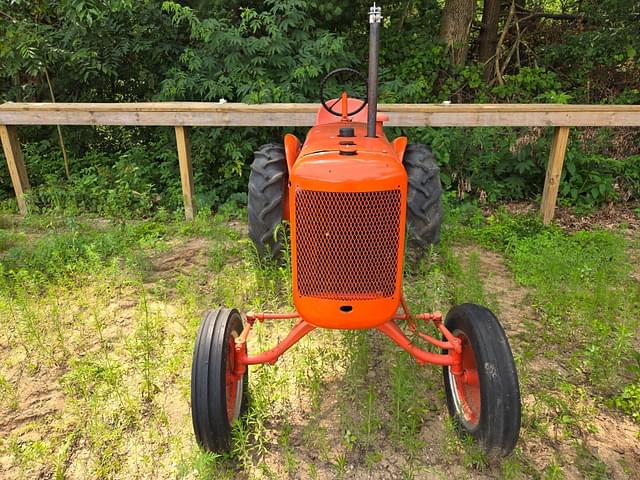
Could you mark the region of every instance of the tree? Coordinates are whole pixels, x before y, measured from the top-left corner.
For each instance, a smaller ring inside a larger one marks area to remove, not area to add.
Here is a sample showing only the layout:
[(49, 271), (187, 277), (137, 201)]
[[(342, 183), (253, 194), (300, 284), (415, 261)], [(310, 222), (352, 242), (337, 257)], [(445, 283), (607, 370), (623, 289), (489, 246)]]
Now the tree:
[(495, 62), (491, 61), (495, 55), (498, 39), (498, 23), (501, 11), (501, 0), (484, 0), (482, 18), (482, 22), (479, 39), (479, 61), (484, 64), (484, 72), (483, 77), (486, 82), (490, 81), (493, 75)]
[(465, 64), (469, 45), (469, 36), (471, 27), (475, 14), (476, 4), (476, 0), (446, 0), (442, 16), (440, 28), (440, 40), (445, 43), (451, 55), (452, 64), (462, 66)]
[(96, 0), (84, 2), (44, 2), (0, 0), (0, 101), (35, 101), (50, 100), (54, 90), (57, 101), (80, 101), (147, 100), (156, 93), (158, 85), (168, 68), (182, 52), (182, 31), (171, 23), (171, 18), (162, 12), (160, 3), (151, 1), (135, 2), (128, 0)]
[(266, 0), (261, 8), (243, 8), (237, 21), (209, 16), (201, 17), (192, 9), (172, 1), (165, 1), (162, 8), (171, 14), (175, 24), (188, 26), (190, 33), (190, 46), (185, 49), (178, 62), (168, 72), (162, 84), (161, 95), (163, 99), (196, 100), (216, 101), (221, 98), (231, 101), (242, 101), (251, 103), (304, 101), (317, 100), (320, 82), (324, 75), (336, 67), (357, 65), (355, 53), (345, 46), (344, 38), (316, 25), (311, 3), (297, 0)]

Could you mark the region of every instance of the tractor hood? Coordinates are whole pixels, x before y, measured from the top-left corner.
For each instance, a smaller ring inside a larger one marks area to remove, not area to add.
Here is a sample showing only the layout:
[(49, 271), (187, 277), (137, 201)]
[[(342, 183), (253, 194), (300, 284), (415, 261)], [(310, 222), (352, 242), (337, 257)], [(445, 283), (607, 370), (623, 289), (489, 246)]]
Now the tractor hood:
[(396, 161), (400, 161), (393, 147), (382, 133), (381, 128), (377, 137), (366, 137), (366, 123), (342, 122), (332, 123), (317, 125), (310, 129), (303, 147), (300, 153), (300, 156), (330, 151), (336, 152), (354, 150), (358, 153), (373, 153), (381, 155), (391, 155)]

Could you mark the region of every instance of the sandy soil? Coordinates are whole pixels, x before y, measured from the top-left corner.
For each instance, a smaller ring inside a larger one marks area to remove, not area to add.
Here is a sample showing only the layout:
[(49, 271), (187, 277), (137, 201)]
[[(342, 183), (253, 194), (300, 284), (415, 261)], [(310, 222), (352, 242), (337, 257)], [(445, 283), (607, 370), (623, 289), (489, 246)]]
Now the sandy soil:
[[(343, 477), (357, 479), (400, 479), (410, 468), (415, 478), (427, 479), (459, 477), (481, 479), (502, 477), (500, 464), (494, 461), (480, 471), (466, 469), (461, 462), (461, 447), (451, 446), (451, 433), (446, 430), (446, 410), (442, 396), (441, 371), (433, 367), (419, 367), (426, 386), (424, 392), (417, 392), (429, 407), (420, 427), (419, 437), (423, 442), (413, 456), (397, 446), (392, 432), (388, 430), (391, 415), (390, 374), (394, 367), (395, 351), (388, 340), (376, 332), (368, 332), (365, 337), (369, 350), (367, 370), (361, 388), (372, 388), (377, 398), (376, 420), (382, 427), (375, 432), (373, 441), (381, 455), (373, 462), (367, 452), (345, 446), (343, 425), (351, 419), (361, 420), (365, 414), (361, 393), (355, 392), (359, 400), (353, 402), (345, 390), (347, 373), (343, 368), (328, 368), (322, 380), (320, 412), (312, 412), (308, 391), (296, 392), (286, 415), (286, 423), (291, 430), (286, 448), (279, 443), (284, 418), (269, 425), (268, 452), (255, 462), (265, 464), (280, 478), (336, 478), (336, 461), (342, 457), (348, 461)], [(606, 464), (614, 479), (640, 478), (640, 427), (625, 417), (609, 410), (592, 399), (587, 399), (587, 408), (595, 414), (590, 418), (594, 429), (581, 429), (579, 438), (557, 438), (534, 435), (525, 423), (519, 445), (522, 461), (539, 471), (561, 455), (566, 478), (584, 478), (574, 444), (582, 441), (590, 455)], [(65, 364), (27, 373), (23, 356), (6, 357), (12, 346), (10, 335), (0, 335), (0, 355), (5, 359), (1, 371), (17, 388), (17, 408), (10, 408), (7, 402), (0, 403), (0, 438), (12, 437), (17, 444), (29, 440), (41, 440), (54, 433), (45, 427), (65, 428), (64, 415), (67, 400), (58, 380), (66, 371)], [(473, 251), (478, 253), (484, 286), (497, 300), (500, 316), (517, 356), (523, 350), (532, 329), (539, 318), (529, 299), (529, 292), (515, 283), (512, 273), (499, 255), (476, 247), (460, 246), (454, 251), (464, 265)], [(169, 250), (151, 258), (152, 268), (144, 282), (147, 289), (180, 273), (187, 275), (207, 267), (207, 252), (210, 244), (205, 238), (174, 243)], [(186, 443), (191, 441), (189, 407), (179, 386), (174, 383), (162, 383), (158, 396), (169, 429), (177, 430)], [(133, 329), (134, 311), (140, 301), (137, 292), (124, 290), (118, 293), (104, 310), (105, 318), (118, 319), (105, 330), (103, 341), (114, 342)], [(536, 408), (538, 388), (535, 374), (554, 370), (560, 375), (570, 375), (544, 356), (536, 356), (527, 365), (527, 382), (521, 386), (525, 411), (530, 412)], [(69, 458), (68, 478), (82, 478), (88, 445), (73, 444), (69, 447), (76, 450)], [(22, 478), (7, 449), (0, 458), (0, 478)], [(320, 347), (339, 340), (339, 332), (314, 332), (315, 338), (305, 345)], [(134, 437), (127, 440), (132, 458), (143, 457), (145, 447)], [(176, 467), (170, 460), (158, 456), (159, 479)], [(28, 475), (33, 478), (48, 477), (51, 471), (34, 469)], [(180, 323), (174, 323), (170, 335), (183, 335)], [(293, 360), (282, 359), (281, 368), (288, 368)], [(89, 342), (85, 352), (96, 347), (95, 339)], [(238, 469), (238, 479), (247, 475)], [(260, 479), (259, 470), (251, 474)], [(291, 458), (297, 466), (290, 469)]]
[[(573, 441), (583, 441), (592, 456), (605, 463), (609, 469), (612, 477), (617, 479), (640, 478), (640, 427), (627, 418), (590, 400), (588, 405), (597, 412), (591, 420), (595, 432), (582, 431), (583, 437)], [(495, 294), (500, 307), (500, 318), (510, 339), (512, 348), (516, 354), (531, 332), (524, 325), (525, 321), (539, 323), (539, 319), (528, 301), (528, 291), (516, 285), (513, 276), (500, 255), (474, 246), (457, 249), (463, 261), (474, 251), (479, 254), (481, 275), (489, 292)], [(558, 451), (568, 460), (564, 470), (567, 478), (583, 479), (585, 474), (570, 464), (577, 462), (575, 449), (571, 448), (570, 440), (543, 439), (526, 436), (520, 442), (520, 447), (536, 466), (541, 469), (553, 459)], [(543, 371), (553, 370), (562, 375), (570, 374), (561, 366), (542, 356), (536, 356), (527, 365), (529, 385), (521, 385), (525, 410), (532, 407), (537, 401), (534, 392), (538, 389), (536, 383), (536, 374)]]
[[(640, 232), (640, 216), (637, 212), (640, 208), (640, 204), (629, 203), (610, 204), (590, 214), (577, 214), (573, 208), (558, 206), (557, 205), (553, 222), (568, 231), (601, 229), (614, 230), (618, 230), (621, 226), (625, 226), (631, 236)], [(534, 202), (512, 202), (500, 206), (506, 209), (509, 213), (516, 214), (535, 212), (539, 211), (539, 205)], [(488, 207), (483, 211), (487, 215), (494, 211), (496, 207)]]

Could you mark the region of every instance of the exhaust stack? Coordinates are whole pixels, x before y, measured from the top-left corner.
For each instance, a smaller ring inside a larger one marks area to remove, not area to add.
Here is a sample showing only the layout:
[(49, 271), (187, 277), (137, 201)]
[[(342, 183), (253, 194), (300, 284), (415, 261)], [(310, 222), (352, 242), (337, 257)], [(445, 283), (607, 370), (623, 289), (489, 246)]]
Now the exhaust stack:
[(381, 14), (381, 7), (377, 7), (375, 3), (369, 11), (370, 34), (369, 52), (368, 73), (368, 112), (367, 137), (376, 137), (377, 100), (378, 80), (378, 63), (379, 53)]

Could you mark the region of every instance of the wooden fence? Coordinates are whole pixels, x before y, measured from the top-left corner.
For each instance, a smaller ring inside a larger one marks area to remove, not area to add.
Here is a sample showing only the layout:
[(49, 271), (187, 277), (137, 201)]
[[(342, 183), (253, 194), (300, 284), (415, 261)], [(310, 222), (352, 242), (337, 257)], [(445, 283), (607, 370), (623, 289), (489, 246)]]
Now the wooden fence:
[[(194, 215), (192, 162), (190, 153), (188, 126), (309, 126), (313, 124), (319, 104), (265, 104), (253, 105), (237, 103), (161, 102), (156, 103), (7, 103), (0, 105), (0, 136), (20, 211), (26, 214), (25, 192), (30, 188), (25, 163), (22, 155), (16, 127), (20, 125), (109, 125), (132, 126), (169, 126), (175, 128), (186, 219), (192, 219)], [(587, 126), (604, 126), (609, 127), (640, 126), (640, 105), (576, 105), (530, 104), (379, 104), (379, 112), (389, 114), (390, 120), (384, 125), (411, 127), (508, 127), (535, 126), (555, 128), (547, 169), (540, 210), (545, 224), (553, 218), (570, 127)]]

